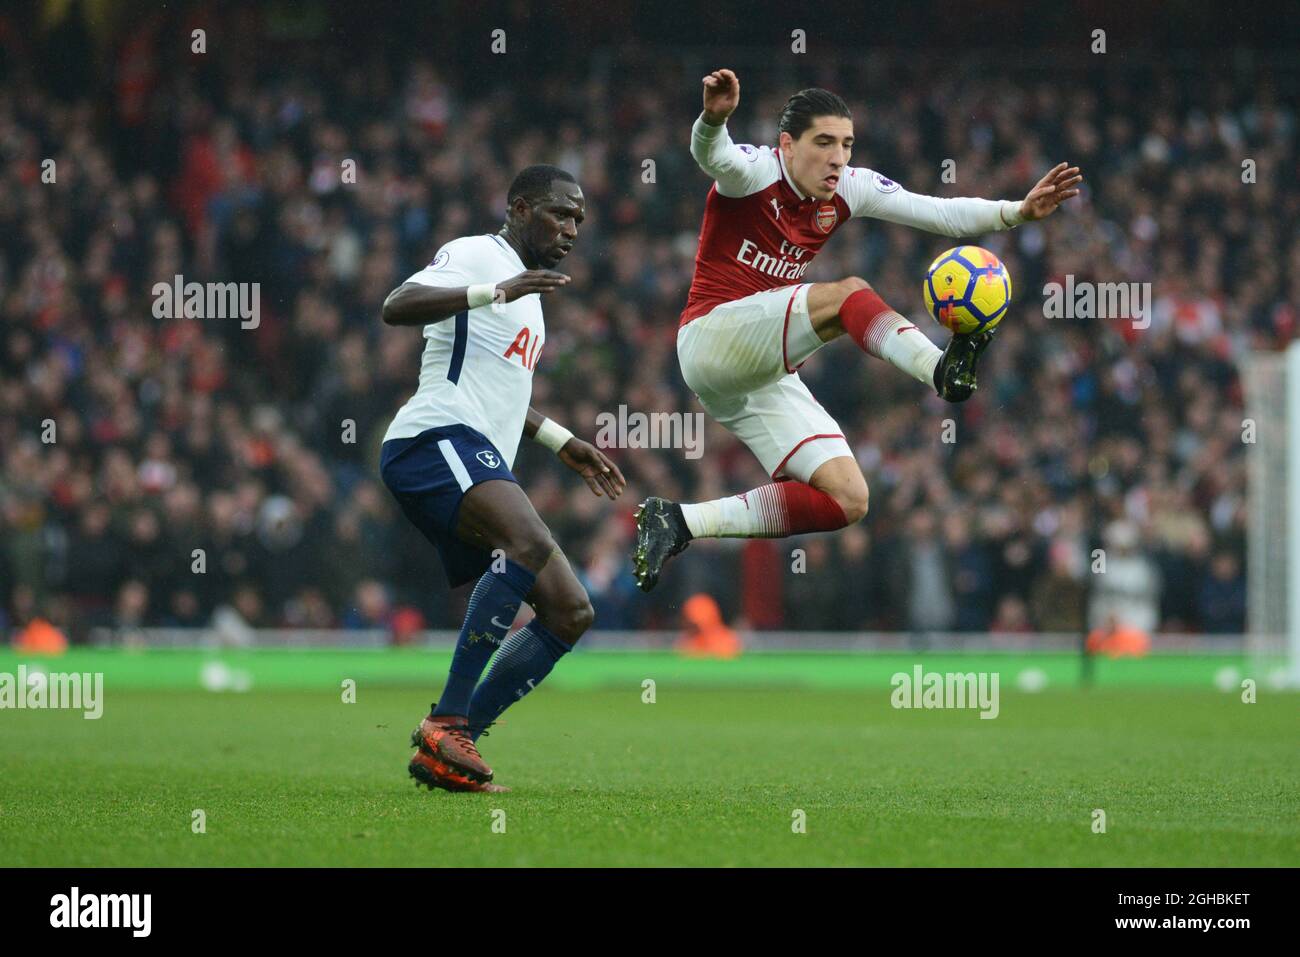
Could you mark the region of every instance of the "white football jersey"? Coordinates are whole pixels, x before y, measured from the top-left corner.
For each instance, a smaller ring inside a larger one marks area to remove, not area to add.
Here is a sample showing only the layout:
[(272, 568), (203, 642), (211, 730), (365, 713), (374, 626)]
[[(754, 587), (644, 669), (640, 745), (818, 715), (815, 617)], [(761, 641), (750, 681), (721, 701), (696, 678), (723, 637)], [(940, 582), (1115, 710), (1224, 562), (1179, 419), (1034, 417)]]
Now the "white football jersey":
[[(413, 437), (435, 426), (464, 424), (484, 434), (502, 455), (508, 468), (513, 464), (531, 400), (532, 378), (545, 338), (540, 295), (530, 294), (508, 303), (495, 303), (471, 309), (423, 327), (425, 345), (417, 391), (396, 414), (383, 440)], [(430, 263), (407, 281), (438, 287), (460, 287), (483, 283), (499, 283), (527, 269), (513, 248), (498, 234), (462, 237), (445, 244)]]

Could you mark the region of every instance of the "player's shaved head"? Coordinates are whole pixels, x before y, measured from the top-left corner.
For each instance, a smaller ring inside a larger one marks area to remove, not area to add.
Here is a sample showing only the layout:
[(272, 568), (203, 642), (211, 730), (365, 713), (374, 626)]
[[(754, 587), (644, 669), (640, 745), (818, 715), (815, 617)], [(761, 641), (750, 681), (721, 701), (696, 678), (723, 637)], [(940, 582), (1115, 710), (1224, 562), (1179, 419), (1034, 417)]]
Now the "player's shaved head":
[(539, 267), (553, 269), (571, 249), (576, 240), (578, 228), (585, 218), (585, 198), (573, 175), (556, 166), (537, 164), (525, 168), (516, 175), (508, 191), (508, 206), (505, 234), (529, 268)]
[(852, 119), (852, 115), (845, 101), (835, 93), (819, 88), (809, 88), (800, 91), (791, 96), (782, 109), (778, 122), (778, 132), (788, 132), (796, 141), (810, 128), (817, 117), (830, 116)]
[(559, 180), (569, 183), (576, 183), (575, 177), (564, 169), (549, 164), (535, 164), (525, 168), (516, 175), (509, 188), (507, 198), (508, 205), (512, 206), (517, 198), (523, 198), (531, 204), (547, 199), (551, 195), (554, 181)]

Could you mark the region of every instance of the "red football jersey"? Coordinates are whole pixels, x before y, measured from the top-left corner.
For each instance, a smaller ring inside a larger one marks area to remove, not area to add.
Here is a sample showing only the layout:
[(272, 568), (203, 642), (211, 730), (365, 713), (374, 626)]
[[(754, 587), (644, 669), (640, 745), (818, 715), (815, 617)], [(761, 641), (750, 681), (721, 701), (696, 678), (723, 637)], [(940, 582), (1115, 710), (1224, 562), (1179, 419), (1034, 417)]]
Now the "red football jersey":
[(801, 195), (785, 174), (784, 165), (777, 151), (768, 151), (768, 157), (775, 157), (776, 176), (771, 183), (741, 197), (722, 196), (715, 183), (708, 193), (695, 262), (695, 272), (681, 321), (682, 325), (711, 310), (714, 306), (764, 290), (799, 283), (824, 242), (851, 215), (847, 202), (838, 194), (828, 201)]
[(700, 166), (716, 180), (707, 197), (695, 262), (695, 271), (680, 326), (707, 313), (717, 306), (761, 291), (799, 283), (827, 238), (852, 216), (871, 216), (950, 236), (969, 236), (1008, 228), (1019, 223), (1018, 203), (962, 198), (937, 198), (910, 193), (880, 174), (866, 168), (846, 167), (841, 171), (835, 195), (827, 202), (802, 193), (791, 178), (779, 149), (733, 144), (724, 126), (710, 127), (700, 119), (692, 132), (692, 152)]

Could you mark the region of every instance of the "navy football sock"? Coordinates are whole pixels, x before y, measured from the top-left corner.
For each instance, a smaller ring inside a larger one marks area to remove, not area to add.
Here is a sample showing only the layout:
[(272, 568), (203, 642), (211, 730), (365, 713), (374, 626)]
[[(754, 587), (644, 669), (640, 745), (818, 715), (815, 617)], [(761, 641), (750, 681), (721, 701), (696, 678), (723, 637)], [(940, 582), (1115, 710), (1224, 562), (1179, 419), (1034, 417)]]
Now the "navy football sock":
[(502, 642), (522, 602), (533, 586), (536, 575), (507, 558), (504, 573), (489, 571), (482, 576), (475, 587), (455, 649), (446, 685), (435, 709), (436, 715), (467, 715), (475, 686), (492, 654)]
[(469, 708), (469, 726), (472, 737), (476, 740), (485, 728), (511, 705), (522, 698), (548, 675), (555, 664), (571, 647), (545, 628), (535, 617), (528, 625), (507, 638), (495, 658), (487, 675), (475, 690)]

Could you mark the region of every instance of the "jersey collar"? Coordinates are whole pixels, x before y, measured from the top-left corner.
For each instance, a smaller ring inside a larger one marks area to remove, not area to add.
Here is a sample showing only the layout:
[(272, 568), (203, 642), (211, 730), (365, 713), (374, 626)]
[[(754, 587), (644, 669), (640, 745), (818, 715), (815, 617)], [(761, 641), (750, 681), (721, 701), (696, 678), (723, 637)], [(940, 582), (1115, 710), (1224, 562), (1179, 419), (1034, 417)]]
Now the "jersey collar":
[(516, 250), (508, 243), (503, 240), (498, 233), (489, 234), (493, 240), (499, 244), (508, 254), (515, 259), (522, 271), (527, 271)]
[(775, 150), (783, 177), (788, 185), (798, 197), (800, 201), (806, 200), (807, 197), (794, 182), (788, 171), (784, 162), (783, 154), (779, 147)]

